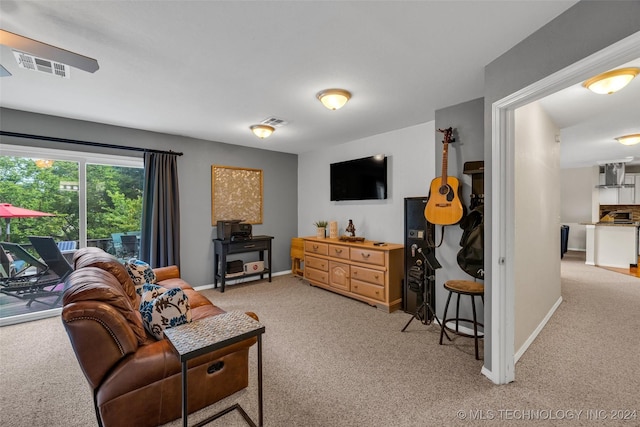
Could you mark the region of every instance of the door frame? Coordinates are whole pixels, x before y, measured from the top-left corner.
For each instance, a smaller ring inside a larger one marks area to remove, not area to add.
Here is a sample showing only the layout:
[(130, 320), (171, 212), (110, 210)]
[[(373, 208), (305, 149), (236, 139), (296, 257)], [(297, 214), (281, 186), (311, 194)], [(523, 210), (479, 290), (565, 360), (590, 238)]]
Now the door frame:
[(505, 384), (515, 380), (515, 352), (514, 343), (515, 323), (514, 302), (515, 286), (514, 282), (515, 246), (515, 212), (514, 205), (515, 185), (514, 128), (515, 124), (514, 113), (516, 109), (565, 88), (585, 80), (596, 74), (603, 72), (640, 57), (640, 31), (526, 87), (493, 103), (491, 109), (492, 132), (491, 136), (492, 182), (491, 188), (492, 200), (491, 205), (492, 209), (491, 262), (490, 268), (492, 280), (491, 313), (491, 370), (483, 368), (482, 373), (497, 384)]

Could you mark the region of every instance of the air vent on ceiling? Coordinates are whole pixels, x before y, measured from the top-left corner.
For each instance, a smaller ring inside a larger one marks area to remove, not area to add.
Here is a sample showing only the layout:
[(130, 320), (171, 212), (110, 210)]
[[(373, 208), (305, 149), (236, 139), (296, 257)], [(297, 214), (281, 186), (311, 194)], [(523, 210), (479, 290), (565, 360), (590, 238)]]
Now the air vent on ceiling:
[(69, 79), (70, 77), (70, 68), (68, 65), (46, 59), (40, 58), (24, 52), (14, 50), (13, 53), (20, 68), (28, 69)]
[(288, 124), (285, 120), (274, 117), (270, 117), (259, 123), (266, 125), (273, 126), (271, 127), (278, 128), (284, 126)]

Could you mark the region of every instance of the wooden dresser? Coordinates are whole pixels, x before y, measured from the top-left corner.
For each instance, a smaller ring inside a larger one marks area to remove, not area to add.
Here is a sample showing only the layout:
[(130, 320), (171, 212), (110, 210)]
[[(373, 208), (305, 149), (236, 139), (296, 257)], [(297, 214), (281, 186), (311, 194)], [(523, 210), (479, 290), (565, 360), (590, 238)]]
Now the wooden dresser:
[(390, 312), (401, 308), (402, 298), (403, 263), (404, 245), (388, 243), (383, 246), (374, 246), (373, 241), (357, 242), (351, 243), (329, 238), (321, 239), (314, 237), (304, 237), (304, 278), (313, 285), (347, 296), (354, 298)]

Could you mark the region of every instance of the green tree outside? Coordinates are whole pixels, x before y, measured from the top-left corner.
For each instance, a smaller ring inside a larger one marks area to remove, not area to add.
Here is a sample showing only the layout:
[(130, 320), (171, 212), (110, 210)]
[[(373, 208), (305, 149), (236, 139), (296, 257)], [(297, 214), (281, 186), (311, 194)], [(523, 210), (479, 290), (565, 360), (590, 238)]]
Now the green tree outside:
[[(29, 209), (56, 214), (52, 217), (13, 219), (11, 223), (11, 242), (28, 243), (28, 235), (52, 236), (56, 240), (79, 240), (79, 219), (78, 162), (56, 160), (50, 167), (38, 167), (33, 159), (18, 157), (0, 156), (0, 202)], [(114, 233), (140, 230), (142, 207), (143, 169), (105, 165), (87, 164), (87, 239), (108, 239)], [(1, 223), (2, 229), (2, 240), (6, 240), (6, 225)]]

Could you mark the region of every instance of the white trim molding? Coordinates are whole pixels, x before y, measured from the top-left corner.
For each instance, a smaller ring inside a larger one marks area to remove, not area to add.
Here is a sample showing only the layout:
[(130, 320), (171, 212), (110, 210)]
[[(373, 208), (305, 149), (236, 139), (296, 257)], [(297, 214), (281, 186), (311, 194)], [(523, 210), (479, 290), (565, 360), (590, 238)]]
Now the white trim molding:
[(562, 297), (559, 297), (555, 304), (552, 307), (536, 328), (523, 344), (516, 352), (514, 356), (514, 363), (517, 363), (520, 358), (537, 337), (544, 327), (548, 322), (557, 309), (563, 301)]
[(492, 280), (491, 311), (491, 370), (483, 368), (482, 373), (497, 384), (507, 384), (515, 379), (514, 367), (516, 358), (514, 346), (514, 326), (515, 322), (514, 305), (514, 226), (515, 222), (513, 200), (514, 190), (514, 163), (513, 148), (515, 143), (513, 132), (515, 109), (584, 80), (594, 75), (640, 57), (640, 31), (502, 99), (492, 104), (492, 134), (491, 138), (492, 158), (492, 216), (492, 230), (491, 276)]

